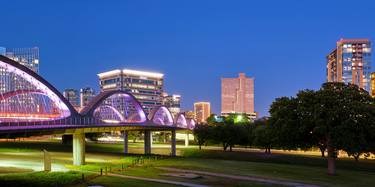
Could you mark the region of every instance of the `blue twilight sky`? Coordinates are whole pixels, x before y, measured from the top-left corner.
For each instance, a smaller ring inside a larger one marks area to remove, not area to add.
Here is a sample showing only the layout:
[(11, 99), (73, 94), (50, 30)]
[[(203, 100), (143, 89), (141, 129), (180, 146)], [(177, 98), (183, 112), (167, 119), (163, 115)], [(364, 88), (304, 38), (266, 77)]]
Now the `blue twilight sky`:
[(165, 73), (165, 90), (169, 93), (177, 93), (183, 96), (183, 109), (192, 109), (193, 101), (211, 101), (214, 113), (220, 112), (220, 77), (236, 77), (239, 71), (255, 78), (255, 109), (262, 115), (267, 115), (269, 106), (276, 97), (294, 95), (298, 90), (307, 88), (316, 89), (325, 81), (325, 55), (335, 46), (335, 42), (341, 38), (375, 38), (375, 1), (313, 0), (278, 1), (221, 0), (138, 0), (134, 1), (116, 0), (87, 1), (71, 0), (57, 1), (35, 0), (31, 1), (9, 0), (0, 0), (1, 12), (0, 45), (8, 48), (40, 46), (41, 64), (39, 73), (60, 90), (70, 87), (77, 89), (88, 85), (98, 89), (97, 73), (116, 68), (130, 68), (155, 71)]

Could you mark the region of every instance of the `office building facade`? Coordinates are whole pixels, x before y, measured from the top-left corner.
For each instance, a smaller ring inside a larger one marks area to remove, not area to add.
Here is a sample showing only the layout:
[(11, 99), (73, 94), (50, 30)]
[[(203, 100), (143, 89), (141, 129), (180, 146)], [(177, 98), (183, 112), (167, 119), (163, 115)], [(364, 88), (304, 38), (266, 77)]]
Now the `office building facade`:
[(224, 117), (229, 114), (246, 114), (250, 119), (254, 119), (258, 116), (254, 110), (254, 78), (248, 77), (243, 73), (239, 73), (239, 78), (221, 78), (221, 113)]
[[(39, 73), (39, 48), (35, 47), (31, 48), (13, 48), (15, 49), (0, 47), (0, 54), (9, 58), (30, 69), (36, 73)], [(35, 88), (27, 81), (23, 79), (17, 78), (15, 74), (7, 72), (2, 68), (0, 68), (0, 94), (9, 92), (15, 90), (28, 90)], [(1, 101), (1, 104), (8, 110), (13, 110), (13, 107), (16, 107), (16, 103), (27, 105), (33, 104), (33, 97), (25, 95), (20, 95), (16, 98), (12, 98), (5, 100)], [(31, 113), (40, 111), (39, 105), (29, 109)]]
[(197, 102), (195, 103), (194, 104), (194, 109), (195, 119), (197, 123), (205, 123), (207, 119), (211, 114), (211, 110), (210, 103), (208, 102)]
[(176, 94), (168, 95), (167, 93), (163, 93), (162, 98), (163, 96), (163, 100), (162, 105), (168, 108), (169, 110), (173, 115), (175, 118), (181, 111), (181, 96)]
[(79, 97), (79, 91), (75, 89), (65, 89), (63, 93), (63, 96), (69, 101), (72, 106), (78, 110), (80, 108)]
[(80, 103), (80, 109), (82, 109), (87, 106), (90, 101), (97, 95), (95, 95), (95, 91), (94, 89), (89, 87), (85, 87), (85, 88), (80, 89), (79, 97)]
[[(31, 48), (18, 48), (12, 49), (1, 47), (0, 48), (0, 55), (1, 55), (5, 56), (13, 60), (30, 69), (36, 73), (39, 73), (39, 48), (35, 47)], [(0, 69), (0, 75), (1, 79), (0, 84), (0, 92), (6, 92), (15, 88), (22, 89), (27, 89), (30, 87), (28, 87), (26, 82), (19, 82), (23, 80), (17, 80), (11, 75), (1, 68)], [(24, 85), (25, 88), (21, 88), (21, 85)]]
[(118, 69), (116, 70), (100, 73), (98, 74), (100, 81), (100, 85), (101, 91), (114, 90), (121, 90), (125, 91), (134, 95), (141, 104), (147, 114), (151, 112), (155, 108), (162, 105), (163, 98), (162, 98), (164, 79), (164, 75), (160, 73), (142, 71), (126, 69), (122, 70)]
[(186, 119), (191, 119), (195, 120), (196, 118), (194, 111), (189, 111), (191, 110), (187, 111), (184, 111), (183, 114), (184, 114)]
[(327, 65), (326, 70), (327, 82), (339, 82), (355, 84), (369, 92), (370, 92), (370, 87), (371, 55), (371, 43), (369, 39), (340, 39), (336, 44), (336, 48), (330, 52), (327, 56)]

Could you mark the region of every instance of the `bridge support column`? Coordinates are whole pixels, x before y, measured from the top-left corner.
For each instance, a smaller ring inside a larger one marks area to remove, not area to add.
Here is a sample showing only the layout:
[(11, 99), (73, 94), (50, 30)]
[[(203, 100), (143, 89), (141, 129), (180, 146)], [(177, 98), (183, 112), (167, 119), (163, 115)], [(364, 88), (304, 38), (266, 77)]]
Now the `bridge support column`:
[(144, 135), (144, 154), (151, 154), (151, 131), (149, 130), (145, 130)]
[(185, 147), (188, 147), (189, 145), (189, 134), (190, 133), (186, 132), (185, 141)]
[(171, 156), (176, 156), (176, 130), (172, 130), (171, 137)]
[(73, 136), (73, 165), (77, 165), (77, 166), (86, 164), (85, 163), (85, 134), (83, 133), (74, 133)]
[(124, 133), (124, 153), (125, 155), (129, 153), (128, 150), (128, 131), (125, 130)]

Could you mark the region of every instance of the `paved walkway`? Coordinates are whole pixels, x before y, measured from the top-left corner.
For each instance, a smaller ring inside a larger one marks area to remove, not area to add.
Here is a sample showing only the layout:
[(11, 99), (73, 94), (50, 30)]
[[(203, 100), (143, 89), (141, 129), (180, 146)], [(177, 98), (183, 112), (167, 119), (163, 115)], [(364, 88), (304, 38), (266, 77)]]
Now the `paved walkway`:
[[(159, 179), (133, 176), (119, 174), (111, 173), (110, 172), (105, 175), (104, 172), (101, 176), (99, 172), (88, 171), (84, 171), (86, 172), (95, 174), (99, 177), (103, 176), (109, 176), (122, 178), (127, 179), (141, 180), (144, 181), (160, 183), (165, 184), (170, 184), (179, 186), (194, 187), (209, 187), (209, 186), (192, 183), (175, 181)], [(81, 170), (71, 170), (73, 171), (77, 171), (81, 172)]]
[(281, 185), (299, 187), (318, 187), (317, 185), (313, 185), (301, 183), (286, 181), (281, 180), (269, 179), (259, 177), (251, 176), (247, 176), (233, 175), (218, 173), (202, 171), (192, 170), (180, 169), (165, 167), (157, 167), (155, 168), (159, 169), (172, 172), (179, 172), (192, 173), (209, 176), (219, 177), (232, 179), (237, 180), (244, 180), (257, 182), (271, 184)]
[(108, 176), (110, 176), (122, 178), (132, 179), (145, 181), (154, 182), (166, 184), (170, 184), (174, 185), (190, 187), (209, 187), (205, 185), (202, 185), (191, 183), (175, 181), (159, 179), (148, 178), (132, 176), (117, 174), (112, 173), (108, 173), (107, 177)]

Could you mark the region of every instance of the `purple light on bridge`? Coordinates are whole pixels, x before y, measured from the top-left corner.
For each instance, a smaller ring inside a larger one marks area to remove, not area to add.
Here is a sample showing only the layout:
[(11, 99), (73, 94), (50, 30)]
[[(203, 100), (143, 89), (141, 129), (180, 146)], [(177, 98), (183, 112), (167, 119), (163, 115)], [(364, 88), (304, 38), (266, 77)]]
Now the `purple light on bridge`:
[(177, 127), (183, 128), (187, 128), (188, 124), (187, 126), (187, 121), (184, 115), (182, 114), (178, 114), (177, 117), (176, 123)]
[(0, 69), (6, 73), (2, 78), (3, 84), (0, 94), (0, 122), (17, 122), (24, 121), (28, 122), (39, 121), (51, 121), (66, 118), (70, 116), (71, 112), (65, 103), (47, 86), (28, 73), (10, 64), (0, 60)]
[(196, 121), (193, 119), (189, 119), (187, 124), (188, 124), (187, 128), (191, 130), (193, 130), (194, 129), (196, 125)]
[(157, 107), (156, 111), (155, 111), (151, 114), (152, 122), (158, 125), (162, 125), (171, 126), (173, 125), (173, 119), (172, 115), (168, 109), (166, 107), (162, 106), (158, 108)]
[(106, 123), (142, 123), (146, 121), (146, 116), (141, 106), (135, 99), (135, 98), (125, 93), (116, 93), (109, 96), (103, 100), (95, 110), (93, 114), (94, 118), (99, 119)]

